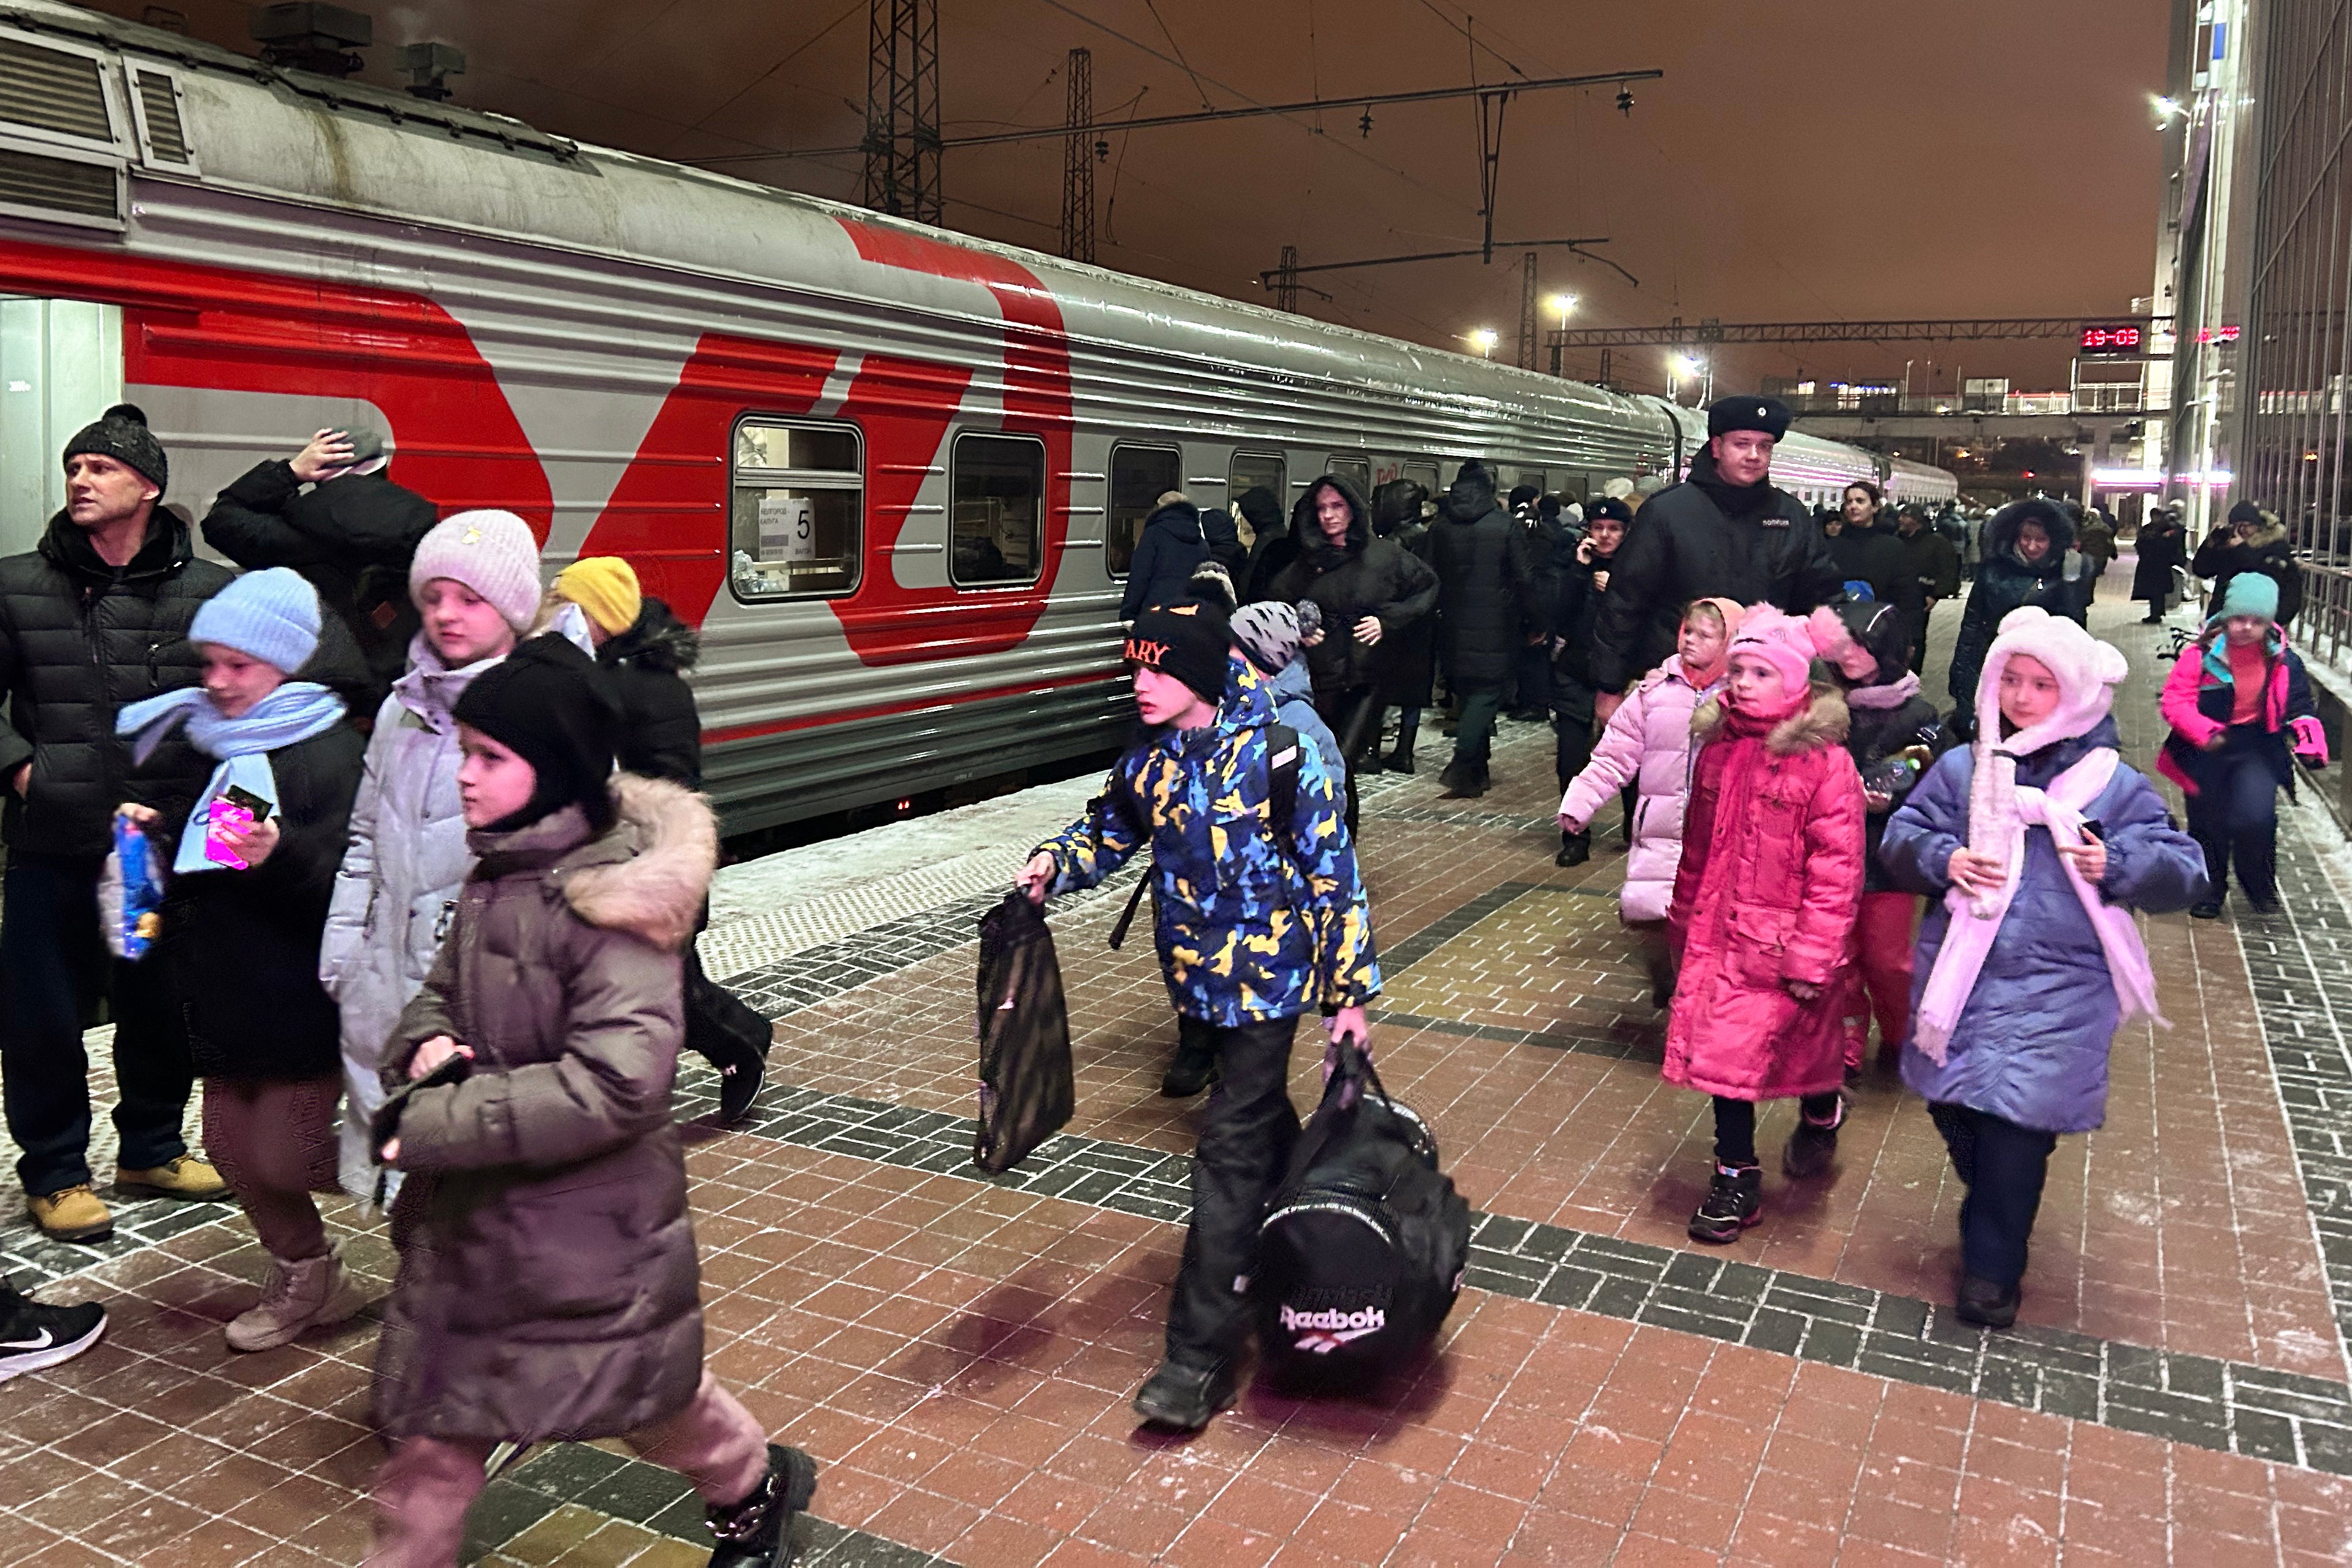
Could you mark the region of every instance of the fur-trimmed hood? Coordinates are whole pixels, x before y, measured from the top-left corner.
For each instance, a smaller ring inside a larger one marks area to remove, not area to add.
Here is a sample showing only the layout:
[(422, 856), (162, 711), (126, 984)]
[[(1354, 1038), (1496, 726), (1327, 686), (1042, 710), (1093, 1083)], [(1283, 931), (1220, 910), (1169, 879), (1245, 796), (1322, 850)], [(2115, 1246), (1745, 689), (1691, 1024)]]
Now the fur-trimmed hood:
[(629, 630), (607, 640), (596, 652), (600, 665), (635, 663), (652, 670), (675, 673), (693, 668), (699, 658), (699, 639), (697, 631), (684, 623), (662, 599), (646, 595), (636, 622)]
[[(1816, 680), (1811, 684), (1811, 700), (1803, 708), (1774, 725), (1765, 737), (1766, 749), (1773, 754), (1786, 756), (1845, 743), (1852, 719), (1843, 693), (1831, 683)], [(1701, 745), (1713, 739), (1724, 721), (1724, 699), (1720, 695), (1705, 700), (1693, 713), (1692, 733)]]
[(2236, 541), (2241, 546), (2257, 550), (2278, 544), (2287, 538), (2287, 531), (2284, 523), (2271, 514), (2264, 512), (2256, 525)]
[(614, 828), (566, 857), (558, 872), (566, 902), (583, 920), (597, 927), (626, 931), (666, 952), (678, 950), (693, 934), (719, 859), (716, 818), (706, 798), (670, 782), (619, 773), (611, 787), (619, 819)]

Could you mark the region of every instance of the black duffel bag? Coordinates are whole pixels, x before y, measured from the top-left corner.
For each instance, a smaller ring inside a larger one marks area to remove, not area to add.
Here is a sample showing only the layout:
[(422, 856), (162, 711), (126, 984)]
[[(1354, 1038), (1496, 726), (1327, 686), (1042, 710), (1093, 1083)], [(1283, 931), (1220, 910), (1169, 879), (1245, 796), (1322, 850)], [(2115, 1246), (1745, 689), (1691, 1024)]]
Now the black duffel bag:
[(1471, 1211), (1450, 1180), (1439, 1172), (1436, 1142), (1425, 1121), (1387, 1095), (1368, 1058), (1352, 1045), (1342, 1045), (1322, 1100), (1294, 1149), (1287, 1171), (1262, 1225), (1251, 1292), (1259, 1310), (1262, 1354), (1276, 1375), (1295, 1381), (1373, 1378), (1408, 1363), (1433, 1339), (1459, 1293), (1467, 1258)]
[(1008, 1170), (1068, 1122), (1074, 1110), (1075, 1084), (1066, 1004), (1055, 945), (1041, 909), (1016, 889), (981, 921), (977, 988), (977, 1030), (980, 1045), (979, 1111), (973, 1159), (981, 1169), (993, 1173)]

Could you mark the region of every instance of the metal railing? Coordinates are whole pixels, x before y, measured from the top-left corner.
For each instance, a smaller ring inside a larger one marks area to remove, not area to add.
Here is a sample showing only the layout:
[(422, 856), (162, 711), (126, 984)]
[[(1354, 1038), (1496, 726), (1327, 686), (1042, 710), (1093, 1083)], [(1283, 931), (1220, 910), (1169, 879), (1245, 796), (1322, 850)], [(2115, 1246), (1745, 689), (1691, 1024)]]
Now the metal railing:
[(2298, 562), (2304, 580), (2304, 600), (2296, 617), (2294, 642), (2306, 659), (2320, 659), (2335, 668), (2352, 675), (2352, 660), (2347, 660), (2347, 646), (2352, 646), (2352, 567), (2325, 564), (2306, 559)]

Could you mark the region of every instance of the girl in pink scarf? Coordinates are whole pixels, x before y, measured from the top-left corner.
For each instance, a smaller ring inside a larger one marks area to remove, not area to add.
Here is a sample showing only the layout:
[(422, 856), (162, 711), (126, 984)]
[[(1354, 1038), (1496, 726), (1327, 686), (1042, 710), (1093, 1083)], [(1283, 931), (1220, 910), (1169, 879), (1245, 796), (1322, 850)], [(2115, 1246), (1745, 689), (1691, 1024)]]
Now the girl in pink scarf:
[(1898, 885), (1931, 898), (1914, 960), (1918, 978), (1912, 1032), (1900, 1061), (1904, 1082), (1925, 1098), (1969, 1195), (1960, 1211), (1963, 1274), (1956, 1310), (1964, 1321), (2005, 1328), (2016, 1319), (2029, 1239), (2057, 1134), (2094, 1130), (2103, 1122), (2110, 1043), (2121, 1024), (2158, 1015), (2154, 983), (2133, 913), (2182, 910), (2206, 895), (2204, 860), (2145, 778), (2120, 761), (2110, 704), (2128, 668), (2121, 653), (2068, 620), (2029, 606), (2010, 613), (1988, 652), (1977, 691), (1977, 743), (1941, 757), (1887, 824), (1879, 861)]

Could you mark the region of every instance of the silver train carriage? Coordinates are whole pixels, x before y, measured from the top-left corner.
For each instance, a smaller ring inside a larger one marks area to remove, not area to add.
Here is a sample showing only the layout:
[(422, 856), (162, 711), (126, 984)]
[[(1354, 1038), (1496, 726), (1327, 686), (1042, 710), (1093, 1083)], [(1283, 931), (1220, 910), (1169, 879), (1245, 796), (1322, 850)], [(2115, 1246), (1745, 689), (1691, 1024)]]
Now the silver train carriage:
[[(200, 517), (221, 485), (326, 425), (373, 426), (395, 447), (394, 476), (444, 510), (504, 506), (531, 522), (551, 571), (582, 553), (619, 553), (700, 633), (709, 786), (734, 833), (1102, 750), (1131, 722), (1118, 662), (1120, 585), (1142, 519), (1166, 489), (1223, 505), (1255, 484), (1294, 499), (1326, 471), (1443, 487), (1468, 454), (1496, 462), (1501, 481), (1583, 492), (1613, 476), (1679, 472), (1705, 433), (1692, 411), (1136, 279), (645, 157), (578, 144), (504, 118), (289, 70), (48, 0), (0, 0), (0, 548), (26, 549), (63, 499), (54, 455), (74, 426), (121, 396), (144, 406), (174, 460), (170, 500)], [(1890, 476), (1885, 458), (1796, 434), (1780, 447), (1775, 479), (1828, 505), (1849, 478)], [(1950, 475), (1902, 464), (1903, 494), (1950, 486)]]

